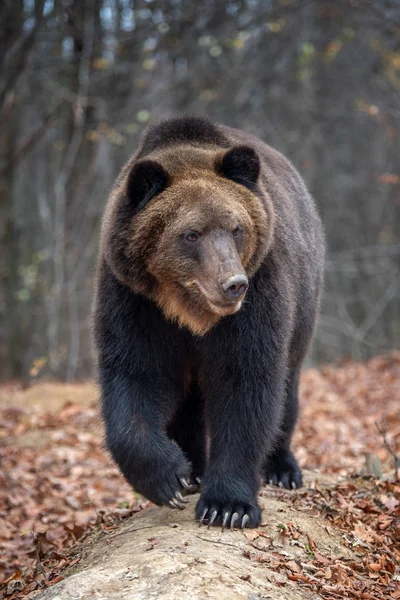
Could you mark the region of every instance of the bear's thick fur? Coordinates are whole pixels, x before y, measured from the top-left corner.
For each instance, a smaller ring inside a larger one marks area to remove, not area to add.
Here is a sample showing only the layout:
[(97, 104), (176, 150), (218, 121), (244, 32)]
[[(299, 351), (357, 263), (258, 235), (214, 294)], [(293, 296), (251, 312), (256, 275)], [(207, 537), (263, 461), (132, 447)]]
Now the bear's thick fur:
[(301, 472), (289, 447), (297, 417), (299, 372), (314, 330), (323, 278), (324, 242), (322, 227), (313, 202), (299, 174), (283, 156), (253, 136), (197, 117), (185, 117), (162, 121), (146, 130), (137, 152), (122, 170), (109, 198), (103, 224), (94, 309), (94, 330), (108, 448), (128, 482), (141, 494), (156, 503), (181, 508), (185, 500), (181, 492), (191, 491), (201, 479), (200, 498), (196, 510), (197, 518), (210, 524), (257, 527), (262, 517), (256, 496), (262, 481), (291, 488), (301, 485)]

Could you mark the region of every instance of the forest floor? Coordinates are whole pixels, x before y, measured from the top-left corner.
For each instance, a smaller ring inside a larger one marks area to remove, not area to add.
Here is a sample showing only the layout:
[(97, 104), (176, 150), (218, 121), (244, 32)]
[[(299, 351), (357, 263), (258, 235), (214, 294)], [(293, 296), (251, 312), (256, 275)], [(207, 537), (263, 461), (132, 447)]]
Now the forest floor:
[[(252, 548), (245, 557), (255, 564), (273, 560), (274, 572), (281, 577), (280, 585), (284, 586), (286, 581), (308, 589), (321, 598), (400, 599), (400, 482), (395, 478), (394, 459), (389, 450), (400, 453), (400, 352), (389, 356), (377, 357), (365, 364), (348, 361), (339, 365), (304, 371), (301, 382), (301, 416), (294, 442), (296, 456), (309, 472), (307, 487), (294, 491), (266, 488), (262, 495), (282, 499), (301, 512), (317, 515), (332, 529), (351, 554), (346, 557), (332, 553), (322, 553), (312, 535), (307, 533), (307, 561), (293, 560), (274, 544), (267, 524), (243, 534)], [(133, 494), (104, 450), (102, 429), (97, 402), (98, 392), (93, 384), (72, 384), (38, 383), (25, 390), (14, 383), (0, 387), (0, 588), (5, 599), (24, 598), (36, 590), (44, 589), (62, 580), (66, 569), (81, 561), (80, 549), (91, 531), (111, 533), (136, 512), (147, 514), (149, 504)], [(276, 524), (276, 534), (295, 544), (300, 535), (298, 523), (291, 521)], [(365, 460), (368, 453), (374, 464), (382, 464), (383, 478), (368, 477)], [(386, 432), (386, 443), (378, 426)]]

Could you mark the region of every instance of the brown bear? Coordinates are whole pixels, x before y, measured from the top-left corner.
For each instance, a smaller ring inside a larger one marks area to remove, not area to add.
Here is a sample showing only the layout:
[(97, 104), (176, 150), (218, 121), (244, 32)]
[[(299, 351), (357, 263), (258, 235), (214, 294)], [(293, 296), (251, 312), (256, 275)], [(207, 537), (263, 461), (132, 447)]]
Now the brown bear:
[(323, 278), (324, 240), (320, 219), (305, 184), (293, 166), (280, 154), (252, 135), (216, 124), (198, 116), (168, 119), (149, 127), (141, 139), (139, 149), (122, 170), (111, 193), (103, 221), (94, 312), (94, 328), (107, 446), (132, 488), (157, 504), (183, 509), (186, 493), (201, 487), (195, 514), (201, 523), (256, 527), (262, 515), (256, 497), (262, 481), (289, 488), (301, 485), (301, 472), (289, 446), (297, 417), (299, 372), (315, 326)]

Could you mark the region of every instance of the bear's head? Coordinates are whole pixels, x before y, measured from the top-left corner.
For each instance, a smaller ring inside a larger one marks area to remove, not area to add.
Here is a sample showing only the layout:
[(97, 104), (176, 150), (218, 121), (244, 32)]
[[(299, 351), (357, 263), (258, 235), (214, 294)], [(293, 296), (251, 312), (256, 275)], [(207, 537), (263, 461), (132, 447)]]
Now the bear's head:
[(260, 174), (260, 159), (255, 150), (247, 146), (236, 146), (228, 150), (187, 145), (155, 150), (142, 159), (135, 157), (123, 170), (109, 201), (103, 227), (103, 255), (115, 276), (137, 293), (143, 294), (158, 304), (167, 318), (172, 319), (199, 335), (205, 334), (223, 317), (237, 312), (241, 307), (252, 278), (268, 251), (273, 231), (273, 211), (269, 197), (259, 184)]

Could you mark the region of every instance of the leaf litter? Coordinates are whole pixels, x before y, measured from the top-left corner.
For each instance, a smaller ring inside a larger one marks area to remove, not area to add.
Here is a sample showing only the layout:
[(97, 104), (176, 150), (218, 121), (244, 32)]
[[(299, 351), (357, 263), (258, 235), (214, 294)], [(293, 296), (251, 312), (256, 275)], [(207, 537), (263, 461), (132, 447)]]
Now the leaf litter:
[[(268, 487), (261, 492), (262, 499), (271, 494), (284, 499), (299, 511), (310, 511), (322, 516), (329, 527), (339, 533), (351, 554), (339, 557), (320, 548), (309, 533), (302, 532), (295, 521), (279, 524), (274, 536), (266, 524), (244, 533), (250, 546), (244, 552), (248, 559), (273, 568), (280, 586), (288, 581), (307, 588), (322, 598), (352, 598), (364, 600), (400, 599), (400, 485), (393, 467), (393, 453), (400, 453), (400, 352), (388, 356), (379, 356), (366, 363), (346, 361), (338, 365), (304, 371), (301, 382), (301, 415), (294, 441), (295, 451), (301, 465), (315, 472), (314, 484), (294, 492)], [(24, 391), (15, 383), (0, 387), (0, 584), (4, 599), (24, 598), (32, 592), (54, 584), (63, 578), (66, 569), (80, 563), (80, 549), (92, 530), (113, 532), (121, 522), (151, 504), (132, 492), (105, 451), (95, 389), (92, 384), (71, 385), (39, 383)], [(373, 455), (382, 466), (383, 477), (379, 480), (367, 475), (366, 456)], [(285, 542), (303, 547), (303, 559), (293, 560), (293, 555), (284, 552)], [(389, 451), (375, 424), (384, 423)], [(318, 474), (330, 476), (330, 485), (319, 485)]]

